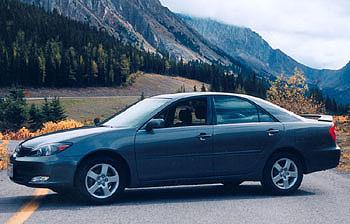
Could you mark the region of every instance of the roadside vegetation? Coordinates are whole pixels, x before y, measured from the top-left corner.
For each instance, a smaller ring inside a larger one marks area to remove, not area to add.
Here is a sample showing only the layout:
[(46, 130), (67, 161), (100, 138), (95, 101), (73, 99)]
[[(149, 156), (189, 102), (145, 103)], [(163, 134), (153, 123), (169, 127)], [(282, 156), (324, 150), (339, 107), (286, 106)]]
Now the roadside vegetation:
[(6, 169), (7, 167), (8, 162), (9, 158), (7, 147), (8, 143), (8, 141), (5, 141), (7, 140), (1, 142), (2, 137), (0, 132), (0, 170)]
[(288, 78), (282, 75), (278, 77), (275, 82), (273, 82), (270, 88), (267, 92), (267, 100), (297, 114), (321, 114), (325, 113), (326, 109), (324, 103), (321, 101), (317, 100), (316, 96), (311, 92), (311, 94), (308, 94), (309, 88), (306, 82), (305, 76), (298, 70), (296, 70), (295, 74)]
[(336, 118), (335, 116), (335, 121), (337, 129), (337, 134), (338, 142), (339, 146), (342, 148), (343, 154), (342, 152), (341, 162), (338, 168), (339, 170), (344, 171), (350, 172), (350, 116), (337, 116)]
[(16, 131), (23, 127), (25, 127), (33, 131), (41, 128), (43, 124), (50, 121), (57, 122), (66, 119), (65, 111), (60, 102), (59, 98), (54, 98), (50, 100), (45, 98), (43, 103), (41, 105), (37, 105), (33, 104), (29, 106), (25, 98), (23, 90), (19, 89), (12, 89), (5, 97), (0, 99), (0, 132), (7, 132)]

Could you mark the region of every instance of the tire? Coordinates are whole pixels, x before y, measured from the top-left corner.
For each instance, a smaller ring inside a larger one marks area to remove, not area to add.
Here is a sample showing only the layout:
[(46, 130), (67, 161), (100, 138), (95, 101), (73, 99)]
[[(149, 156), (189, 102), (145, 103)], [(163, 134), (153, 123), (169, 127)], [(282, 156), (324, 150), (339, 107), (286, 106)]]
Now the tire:
[(245, 181), (226, 181), (222, 183), (224, 187), (224, 190), (227, 191), (232, 191), (238, 188), (240, 184), (241, 184)]
[(298, 157), (291, 153), (287, 152), (280, 152), (273, 155), (267, 162), (264, 169), (263, 178), (261, 182), (262, 186), (270, 193), (277, 195), (288, 195), (293, 193), (300, 187), (303, 177), (303, 167), (301, 161)]
[(111, 203), (117, 199), (121, 195), (124, 190), (126, 182), (126, 176), (123, 168), (121, 164), (117, 161), (107, 157), (98, 157), (87, 161), (81, 167), (78, 171), (77, 180), (77, 189), (82, 199), (88, 202), (95, 204), (107, 204)]
[(72, 194), (73, 193), (73, 189), (64, 188), (58, 187), (54, 187), (56, 188), (51, 188), (52, 191), (60, 195), (61, 196), (67, 197), (68, 196)]

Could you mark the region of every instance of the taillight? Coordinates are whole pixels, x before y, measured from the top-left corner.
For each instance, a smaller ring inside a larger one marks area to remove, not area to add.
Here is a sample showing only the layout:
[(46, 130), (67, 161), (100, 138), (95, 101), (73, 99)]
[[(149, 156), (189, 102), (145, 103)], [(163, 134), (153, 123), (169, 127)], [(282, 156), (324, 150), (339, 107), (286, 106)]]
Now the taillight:
[(336, 128), (334, 123), (333, 123), (329, 130), (329, 133), (332, 138), (334, 141), (335, 143), (336, 141)]

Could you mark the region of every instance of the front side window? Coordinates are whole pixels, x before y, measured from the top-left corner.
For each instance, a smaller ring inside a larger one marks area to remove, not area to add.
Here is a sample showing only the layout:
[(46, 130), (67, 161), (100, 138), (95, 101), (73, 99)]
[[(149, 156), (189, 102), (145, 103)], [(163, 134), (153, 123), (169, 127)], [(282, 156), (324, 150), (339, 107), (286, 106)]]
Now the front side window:
[(161, 113), (154, 118), (159, 119), (164, 119), (165, 123), (165, 128), (191, 126), (206, 125), (208, 120), (207, 115), (207, 98), (197, 98), (199, 99), (194, 99), (182, 101), (174, 104)]
[(249, 102), (236, 97), (224, 96), (215, 96), (214, 99), (215, 108), (216, 112), (216, 116), (217, 124), (227, 124), (244, 123), (248, 123), (259, 122), (259, 118), (258, 111), (257, 107)]
[(269, 114), (265, 111), (263, 109), (259, 108), (258, 111), (259, 109), (259, 122), (276, 122), (276, 120)]

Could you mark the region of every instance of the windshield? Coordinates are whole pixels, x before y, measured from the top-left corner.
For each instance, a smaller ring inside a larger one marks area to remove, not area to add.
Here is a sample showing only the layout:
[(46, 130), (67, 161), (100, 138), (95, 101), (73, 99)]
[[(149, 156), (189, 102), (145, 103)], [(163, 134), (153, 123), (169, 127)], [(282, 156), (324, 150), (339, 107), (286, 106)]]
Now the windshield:
[(149, 118), (153, 111), (154, 111), (170, 100), (168, 99), (154, 98), (150, 98), (139, 102), (117, 115), (113, 117), (101, 125), (104, 125), (102, 126), (121, 127), (133, 127), (141, 123), (141, 122), (145, 122)]

